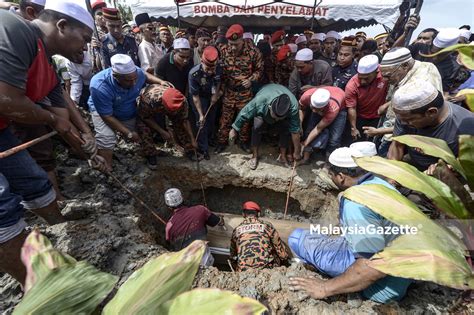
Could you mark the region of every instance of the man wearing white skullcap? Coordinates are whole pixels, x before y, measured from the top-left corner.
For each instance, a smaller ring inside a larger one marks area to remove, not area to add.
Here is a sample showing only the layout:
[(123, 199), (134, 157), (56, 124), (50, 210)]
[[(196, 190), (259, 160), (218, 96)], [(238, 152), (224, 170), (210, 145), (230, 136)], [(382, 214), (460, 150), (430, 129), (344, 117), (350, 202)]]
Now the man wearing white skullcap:
[(321, 85), (332, 85), (332, 69), (327, 63), (321, 60), (313, 60), (313, 51), (308, 48), (303, 48), (297, 52), (295, 59), (295, 68), (290, 76), (289, 83), (289, 90), (298, 98), (309, 88)]
[(323, 41), (323, 49), (321, 55), (318, 59), (325, 61), (332, 67), (336, 64), (336, 61), (337, 57), (336, 52), (338, 45), (338, 43), (341, 38), (340, 34), (334, 31), (329, 31), (326, 35)]
[(46, 1), (47, 0), (20, 0), (19, 5), (19, 11), (21, 16), (27, 20), (31, 21), (37, 18), (38, 18), (39, 14), (44, 8)]
[(470, 43), (470, 39), (472, 35), (472, 32), (469, 30), (465, 29), (461, 29), (458, 43), (461, 44), (468, 44)]
[[(60, 54), (75, 62), (83, 57), (83, 48), (92, 36), (92, 18), (85, 8), (72, 1), (64, 1), (60, 4), (53, 4), (43, 10), (35, 21), (27, 22), (22, 17), (0, 9), (0, 88), (2, 96), (0, 100), (0, 151), (6, 151), (21, 142), (12, 133), (11, 122), (48, 127), (58, 132), (68, 143), (85, 156), (93, 156), (96, 152), (95, 141), (88, 137), (91, 133), (88, 127), (81, 126), (76, 122), (72, 123), (67, 101), (64, 97), (62, 88), (50, 61), (51, 55)], [(31, 210), (41, 216), (50, 224), (57, 224), (65, 221), (59, 210), (56, 200), (56, 194), (45, 171), (33, 160), (28, 151), (24, 150), (1, 160), (0, 166), (0, 208), (2, 212), (0, 219), (0, 269), (7, 272), (24, 285), (26, 271), (20, 259), (20, 250), (26, 235), (24, 231), (26, 224), (23, 218), (24, 209)], [(104, 171), (99, 159), (94, 158), (95, 166)], [(82, 142), (86, 142), (86, 146), (81, 147)]]
[(341, 139), (346, 123), (347, 113), (345, 110), (345, 94), (343, 90), (334, 86), (320, 86), (322, 87), (312, 88), (306, 91), (301, 97), (299, 101), (300, 107), (300, 119), (303, 121), (309, 109), (309, 117), (304, 132), (303, 153), (303, 158), (300, 164), (308, 164), (313, 150), (326, 150), (326, 157), (337, 148), (340, 147)]
[(324, 39), (326, 38), (326, 35), (323, 33), (317, 33), (312, 35), (308, 43), (308, 48), (312, 50), (313, 52), (313, 59), (316, 59), (320, 56)]
[(433, 40), (433, 45), (438, 48), (441, 49), (457, 44), (460, 36), (462, 32), (458, 29), (452, 28), (448, 28), (450, 29), (442, 29)]
[(184, 38), (179, 38), (174, 40), (173, 45), (173, 51), (167, 54), (159, 61), (155, 71), (156, 76), (169, 82), (185, 96), (188, 83), (188, 75), (194, 64), (191, 55), (191, 48), (188, 40)]
[[(380, 66), (383, 78), (393, 87), (388, 94), (387, 100), (391, 99), (395, 91), (402, 86), (408, 83), (419, 80), (425, 80), (431, 83), (438, 90), (442, 90), (442, 83), (440, 74), (435, 65), (431, 63), (418, 61), (413, 59), (409, 49), (402, 47), (396, 47), (388, 51), (384, 56)], [(363, 127), (365, 133), (368, 137), (383, 136), (379, 149), (379, 155), (385, 157), (391, 142), (391, 136), (395, 122), (395, 115), (391, 107), (390, 101), (379, 107), (379, 112), (385, 113), (385, 119), (382, 127), (378, 128), (374, 127)]]
[[(95, 75), (90, 82), (90, 89), (91, 95), (88, 102), (96, 134), (96, 138), (98, 147), (98, 154), (106, 160), (109, 171), (113, 170), (112, 169), (113, 150), (117, 142), (116, 135), (118, 133), (122, 135), (127, 141), (137, 142), (142, 144), (142, 148), (148, 148), (152, 147), (147, 142), (152, 141), (147, 137), (140, 137), (136, 131), (137, 127), (137, 105), (136, 101), (142, 88), (146, 83), (151, 84), (160, 84), (169, 86), (169, 83), (162, 80), (137, 67), (129, 55), (117, 54), (111, 57), (111, 68), (103, 70)], [(156, 149), (149, 152), (143, 152), (148, 161), (148, 166), (152, 169), (156, 169)]]
[(345, 89), (346, 95), (346, 106), (348, 109), (348, 118), (350, 125), (352, 138), (356, 140), (361, 137), (364, 141), (368, 139), (363, 133), (363, 126), (377, 127), (380, 115), (378, 112), (379, 107), (383, 105), (387, 96), (388, 86), (387, 82), (383, 78), (379, 66), (378, 57), (375, 55), (367, 55), (359, 61), (358, 69), (358, 74), (352, 77), (347, 84)]
[(298, 48), (298, 50), (300, 50), (307, 47), (307, 39), (305, 35), (301, 35), (299, 36), (298, 36), (295, 42)]
[[(330, 227), (321, 225), (319, 231), (298, 229), (292, 232), (288, 239), (288, 244), (297, 257), (314, 267), (318, 271), (328, 275), (331, 279), (327, 280), (316, 278), (291, 277), (289, 283), (291, 289), (304, 291), (315, 299), (324, 299), (335, 295), (359, 292), (365, 298), (380, 303), (387, 303), (401, 300), (405, 295), (408, 287), (412, 280), (388, 275), (369, 266), (368, 261), (373, 255), (382, 251), (395, 239), (399, 236), (402, 232), (387, 234), (371, 233), (371, 227), (376, 230), (389, 228), (393, 231), (400, 231), (397, 225), (361, 204), (341, 197), (339, 209), (340, 226), (349, 231), (361, 231), (357, 233), (347, 233), (342, 236), (328, 236), (334, 233)], [(365, 155), (354, 148), (341, 147), (332, 152), (328, 159), (329, 163), (329, 175), (336, 186), (343, 191), (355, 186), (362, 189), (366, 185), (381, 185), (397, 194), (397, 190), (386, 181), (358, 167), (354, 159)]]
[[(397, 118), (393, 134), (395, 136), (409, 134), (425, 136), (444, 140), (457, 157), (458, 151), (458, 136), (461, 134), (467, 134), (474, 135), (474, 114), (460, 106), (445, 101), (441, 92), (425, 80), (418, 80), (406, 84), (398, 89), (395, 93), (392, 100), (393, 108)], [(425, 170), (431, 165), (436, 163), (438, 159), (423, 154), (412, 148), (408, 148), (408, 152), (411, 158), (411, 163), (421, 170)], [(388, 159), (402, 160), (406, 146), (393, 140), (388, 154)], [(462, 124), (471, 127), (466, 130), (460, 127)]]

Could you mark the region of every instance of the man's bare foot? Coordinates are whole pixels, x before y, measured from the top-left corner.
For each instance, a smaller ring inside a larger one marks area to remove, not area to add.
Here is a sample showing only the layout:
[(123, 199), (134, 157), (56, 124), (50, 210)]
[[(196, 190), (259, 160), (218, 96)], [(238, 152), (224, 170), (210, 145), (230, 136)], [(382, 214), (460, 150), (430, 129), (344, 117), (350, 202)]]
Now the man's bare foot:
[(297, 161), (297, 166), (308, 165), (310, 164), (310, 160), (309, 158), (307, 159), (303, 159), (305, 158), (301, 159), (300, 161)]
[(294, 278), (290, 278), (289, 281), (290, 289), (297, 291), (304, 291), (309, 294), (312, 298), (317, 299), (323, 299), (328, 297), (325, 287), (325, 280), (314, 278), (306, 278), (296, 277)]
[(248, 165), (251, 170), (255, 170), (257, 168), (258, 164), (258, 159), (256, 158), (252, 158), (248, 161)]
[(280, 154), (276, 160), (279, 163), (286, 167), (290, 167), (291, 166), (286, 157), (286, 156)]

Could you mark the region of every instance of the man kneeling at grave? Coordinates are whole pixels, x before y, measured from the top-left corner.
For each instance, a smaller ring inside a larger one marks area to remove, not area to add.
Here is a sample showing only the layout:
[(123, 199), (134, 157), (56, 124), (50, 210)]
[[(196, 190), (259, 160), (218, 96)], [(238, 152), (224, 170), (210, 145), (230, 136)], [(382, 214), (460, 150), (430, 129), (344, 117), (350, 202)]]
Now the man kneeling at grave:
[[(333, 237), (316, 232), (318, 231), (297, 229), (289, 236), (289, 245), (296, 255), (333, 279), (326, 280), (313, 278), (290, 278), (290, 285), (293, 289), (306, 291), (310, 296), (316, 299), (323, 299), (334, 295), (346, 293), (361, 292), (363, 297), (380, 303), (385, 303), (403, 298), (412, 280), (387, 275), (369, 266), (369, 259), (375, 254), (383, 250), (390, 242), (400, 235), (398, 233), (386, 234), (370, 233), (381, 228), (385, 231), (396, 225), (364, 206), (342, 197), (339, 206), (340, 227), (347, 231), (343, 236)], [(340, 190), (345, 190), (355, 185), (378, 184), (396, 190), (388, 182), (365, 171), (358, 167), (352, 158), (363, 156), (361, 152), (353, 148), (344, 147), (335, 150), (329, 157), (331, 179)], [(350, 233), (351, 229), (358, 232)], [(394, 232), (400, 229), (390, 229)]]

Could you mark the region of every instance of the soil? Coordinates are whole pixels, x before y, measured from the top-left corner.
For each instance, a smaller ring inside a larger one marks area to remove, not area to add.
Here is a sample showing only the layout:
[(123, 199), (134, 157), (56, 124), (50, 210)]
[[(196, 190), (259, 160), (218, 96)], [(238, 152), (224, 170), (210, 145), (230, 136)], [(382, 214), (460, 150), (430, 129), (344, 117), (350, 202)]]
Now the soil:
[[(167, 251), (163, 245), (164, 227), (154, 216), (136, 202), (111, 179), (100, 173), (89, 168), (86, 162), (72, 158), (66, 149), (61, 148), (58, 155), (58, 175), (63, 194), (66, 198), (62, 212), (73, 220), (63, 224), (48, 226), (38, 218), (28, 213), (26, 218), (30, 226), (38, 226), (56, 247), (79, 260), (86, 260), (99, 269), (120, 276), (119, 286), (132, 273), (152, 257)], [(136, 155), (134, 145), (121, 143), (117, 149), (114, 160), (114, 175), (165, 219), (169, 218), (171, 213), (164, 207), (163, 193), (167, 188), (179, 186), (189, 204), (204, 203), (202, 190), (205, 191), (206, 202), (212, 211), (238, 213), (241, 203), (249, 199), (259, 202), (264, 208), (265, 217), (281, 218), (284, 211), (288, 186), (292, 170), (277, 163), (276, 148), (267, 147), (262, 150), (262, 157), (257, 171), (252, 171), (245, 165), (249, 157), (235, 147), (230, 148), (230, 152), (211, 156), (211, 161), (202, 161), (197, 170), (197, 164), (186, 160), (176, 151), (169, 149), (170, 157), (159, 158), (159, 169), (153, 172), (145, 166), (144, 159)], [(320, 277), (316, 272), (306, 269), (301, 263), (295, 263), (289, 267), (281, 267), (270, 270), (236, 273), (218, 270), (214, 267), (200, 270), (193, 284), (197, 287), (214, 287), (233, 291), (241, 295), (254, 298), (265, 304), (272, 314), (294, 313), (303, 314), (348, 314), (371, 313), (393, 314), (404, 313), (416, 314), (447, 313), (450, 306), (460, 296), (460, 291), (424, 282), (416, 282), (410, 288), (407, 296), (402, 302), (384, 305), (362, 300), (356, 295), (343, 295), (320, 301), (312, 299), (302, 292), (293, 292), (288, 289), (288, 277), (295, 275)], [(297, 168), (289, 205), (289, 217), (293, 220), (308, 222), (316, 220), (337, 223), (337, 197), (323, 177), (322, 163), (314, 164)], [(22, 296), (20, 285), (7, 275), (0, 273), (0, 312), (9, 315)]]

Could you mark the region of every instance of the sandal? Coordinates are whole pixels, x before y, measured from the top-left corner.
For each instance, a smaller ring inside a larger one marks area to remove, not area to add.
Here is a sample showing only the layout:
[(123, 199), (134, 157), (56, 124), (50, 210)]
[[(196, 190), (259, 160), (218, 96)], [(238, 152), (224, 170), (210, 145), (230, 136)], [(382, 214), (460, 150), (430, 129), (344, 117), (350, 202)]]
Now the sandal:
[(258, 164), (258, 159), (254, 158), (253, 158), (248, 161), (248, 165), (251, 170), (255, 170), (257, 168)]

